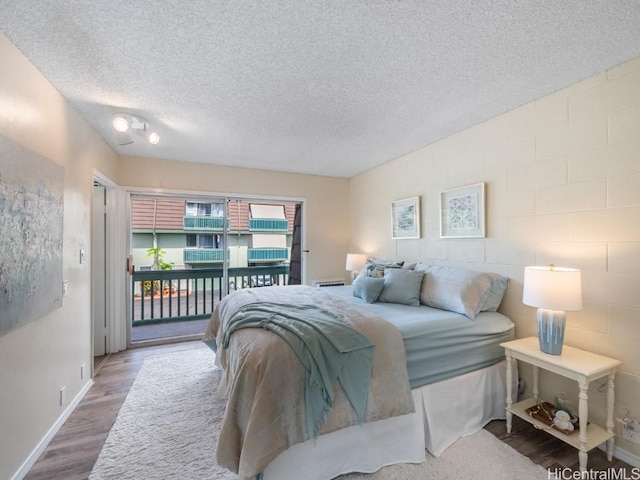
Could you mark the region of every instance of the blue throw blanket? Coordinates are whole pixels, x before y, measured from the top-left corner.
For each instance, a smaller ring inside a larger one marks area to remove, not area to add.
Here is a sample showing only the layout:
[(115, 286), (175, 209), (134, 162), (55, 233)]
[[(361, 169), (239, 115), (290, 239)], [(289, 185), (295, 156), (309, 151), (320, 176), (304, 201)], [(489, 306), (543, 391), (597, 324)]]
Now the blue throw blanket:
[(242, 328), (265, 328), (280, 336), (289, 344), (306, 370), (305, 402), (308, 432), (313, 439), (317, 436), (333, 403), (333, 381), (338, 380), (357, 416), (359, 422), (363, 422), (366, 409), (373, 362), (374, 346), (365, 336), (334, 314), (315, 305), (295, 305), (266, 302), (258, 302), (245, 305), (227, 319), (223, 324), (222, 349), (228, 348), (230, 335), (236, 330)]

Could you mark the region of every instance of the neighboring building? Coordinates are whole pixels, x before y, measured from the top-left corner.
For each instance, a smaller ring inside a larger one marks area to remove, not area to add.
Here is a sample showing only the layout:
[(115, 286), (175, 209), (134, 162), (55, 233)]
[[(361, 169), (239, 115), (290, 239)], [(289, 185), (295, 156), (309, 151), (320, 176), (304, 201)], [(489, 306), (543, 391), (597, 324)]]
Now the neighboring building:
[[(222, 265), (224, 248), (223, 239), (223, 204), (147, 197), (133, 197), (131, 209), (132, 227), (132, 251), (134, 263), (137, 269), (151, 269), (155, 259), (147, 254), (150, 248), (158, 248), (163, 251), (162, 262), (173, 263), (173, 268), (202, 268)], [(241, 267), (289, 263), (295, 208), (295, 203), (260, 202), (244, 200), (230, 200), (228, 206), (228, 219), (227, 248), (230, 267)]]

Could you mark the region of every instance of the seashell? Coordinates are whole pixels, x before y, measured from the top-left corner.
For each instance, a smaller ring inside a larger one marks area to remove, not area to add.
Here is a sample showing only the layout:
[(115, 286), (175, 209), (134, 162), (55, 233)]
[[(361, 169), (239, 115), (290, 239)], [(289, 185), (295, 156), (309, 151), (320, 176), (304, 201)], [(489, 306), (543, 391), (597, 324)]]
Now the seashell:
[(574, 427), (572, 423), (568, 420), (562, 420), (556, 416), (553, 421), (555, 425), (559, 428), (563, 430), (573, 431)]

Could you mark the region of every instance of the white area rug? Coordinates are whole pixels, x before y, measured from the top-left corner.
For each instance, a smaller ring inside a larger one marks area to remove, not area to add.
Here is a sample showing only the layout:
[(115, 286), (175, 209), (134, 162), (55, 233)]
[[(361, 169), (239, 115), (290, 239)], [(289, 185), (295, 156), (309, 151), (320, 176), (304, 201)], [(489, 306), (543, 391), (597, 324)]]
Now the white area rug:
[[(190, 480), (201, 479), (238, 480), (237, 476), (218, 466), (215, 460), (215, 449), (218, 427), (223, 415), (226, 402), (217, 396), (217, 388), (222, 372), (214, 367), (214, 354), (207, 348), (151, 356), (146, 359), (120, 411), (90, 476), (89, 480), (166, 480), (173, 479)], [(472, 436), (460, 439), (437, 459), (427, 453), (427, 460), (421, 465), (397, 465), (384, 468), (374, 474), (354, 474), (341, 476), (339, 480), (423, 480), (427, 479), (476, 480), (542, 480), (547, 478), (547, 471), (520, 454), (484, 429)], [(304, 480), (304, 471), (299, 478)]]

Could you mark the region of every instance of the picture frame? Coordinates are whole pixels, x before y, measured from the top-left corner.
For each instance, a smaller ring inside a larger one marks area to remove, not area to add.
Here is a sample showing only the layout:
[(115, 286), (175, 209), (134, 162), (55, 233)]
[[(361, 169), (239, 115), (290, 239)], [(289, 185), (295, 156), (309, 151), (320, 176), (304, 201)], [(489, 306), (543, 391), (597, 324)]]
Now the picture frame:
[(485, 185), (483, 182), (466, 186), (454, 188), (443, 191), (440, 195), (440, 238), (484, 238), (486, 234), (485, 231)]
[(415, 196), (392, 202), (392, 239), (415, 239), (420, 238), (420, 196)]

